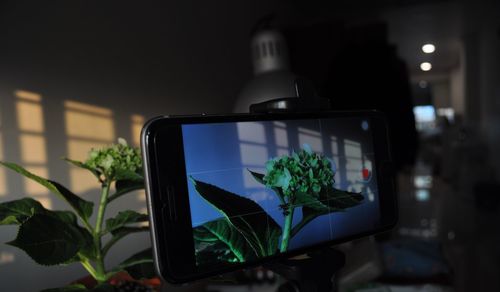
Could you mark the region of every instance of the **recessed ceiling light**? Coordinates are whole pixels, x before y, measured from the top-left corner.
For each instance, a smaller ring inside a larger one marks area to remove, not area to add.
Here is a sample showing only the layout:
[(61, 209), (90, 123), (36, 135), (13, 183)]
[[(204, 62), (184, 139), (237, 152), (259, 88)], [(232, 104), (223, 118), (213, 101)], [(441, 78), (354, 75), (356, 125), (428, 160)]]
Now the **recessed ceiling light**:
[(432, 68), (432, 64), (428, 62), (424, 62), (420, 64), (420, 67), (422, 71), (430, 71)]
[(424, 89), (427, 88), (428, 84), (428, 82), (424, 80), (420, 80), (418, 84), (420, 88)]
[(422, 46), (422, 51), (425, 53), (433, 53), (435, 50), (435, 46), (432, 44), (426, 44)]

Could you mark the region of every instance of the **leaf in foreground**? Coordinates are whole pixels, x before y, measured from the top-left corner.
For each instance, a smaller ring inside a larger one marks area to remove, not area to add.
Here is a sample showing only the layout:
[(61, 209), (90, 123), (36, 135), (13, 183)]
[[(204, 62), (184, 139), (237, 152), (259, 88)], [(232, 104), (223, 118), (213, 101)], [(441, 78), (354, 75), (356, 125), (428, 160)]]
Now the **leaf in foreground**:
[(277, 251), (281, 233), (281, 228), (272, 217), (267, 214), (258, 204), (251, 200), (225, 190), (213, 185), (196, 180), (192, 177), (191, 179), (198, 193), (207, 201), (226, 217), (229, 221), (243, 236), (258, 256), (274, 255)]
[(112, 270), (116, 272), (122, 270), (127, 271), (130, 275), (136, 279), (148, 278), (152, 278), (156, 276), (153, 263), (153, 256), (151, 247), (144, 250), (135, 254), (118, 265), (118, 266)]
[(226, 217), (212, 221), (208, 222), (193, 229), (195, 244), (202, 242), (211, 243), (209, 247), (208, 245), (205, 249), (209, 249), (216, 246), (220, 250), (223, 245), (228, 253), (229, 252), (241, 262), (256, 258), (258, 256), (240, 232), (234, 227), (230, 223)]
[(22, 199), (1, 203), (0, 204), (0, 225), (18, 225), (24, 222), (36, 213), (39, 213), (46, 209), (37, 201), (31, 198), (24, 198)]
[(322, 206), (325, 206), (322, 208), (318, 208), (318, 205), (309, 206), (305, 205), (302, 208), (303, 218), (297, 225), (292, 228), (291, 236), (293, 236), (299, 232), (303, 227), (313, 220), (319, 216), (334, 212), (339, 212), (343, 211), (348, 208), (354, 207), (362, 203), (364, 199), (363, 195), (359, 193), (350, 192), (337, 189), (331, 188), (321, 192), (319, 198)]
[(92, 215), (93, 209), (93, 203), (82, 199), (57, 182), (51, 181), (38, 176), (28, 171), (24, 168), (14, 163), (4, 162), (0, 162), (4, 166), (40, 184), (48, 189), (48, 190), (57, 195), (67, 202), (77, 213), (83, 220), (87, 220)]
[(128, 225), (143, 222), (147, 222), (149, 217), (145, 214), (141, 214), (137, 212), (131, 210), (127, 210), (125, 211), (119, 212), (118, 215), (113, 218), (107, 219), (106, 222), (106, 229), (113, 234), (119, 229)]
[(62, 264), (71, 261), (83, 246), (87, 240), (78, 228), (69, 224), (54, 216), (43, 214), (35, 214), (20, 226), (18, 234), (16, 239), (8, 244), (19, 248), (23, 250), (36, 262), (42, 265), (53, 265)]

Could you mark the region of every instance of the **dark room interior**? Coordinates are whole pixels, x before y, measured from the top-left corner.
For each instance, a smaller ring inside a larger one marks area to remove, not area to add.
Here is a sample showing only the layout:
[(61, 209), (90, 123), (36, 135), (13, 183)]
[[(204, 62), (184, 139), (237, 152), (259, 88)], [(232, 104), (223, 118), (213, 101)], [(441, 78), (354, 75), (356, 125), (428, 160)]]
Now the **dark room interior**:
[[(98, 203), (102, 194), (94, 176), (86, 170), (67, 164), (61, 157), (84, 161), (91, 149), (104, 147), (124, 138), (132, 147), (140, 147), (140, 131), (147, 121), (159, 115), (183, 115), (247, 113), (251, 105), (275, 98), (311, 98), (305, 104), (320, 100), (333, 111), (378, 110), (387, 116), (397, 193), (399, 221), (391, 230), (334, 246), (346, 255), (345, 266), (334, 276), (339, 291), (500, 291), (500, 170), (500, 97), (500, 0), (356, 0), (188, 1), (51, 1), (5, 0), (0, 2), (0, 161), (13, 162), (42, 177), (58, 181), (86, 200)], [(68, 210), (68, 205), (45, 188), (4, 167), (0, 167), (0, 291), (36, 291), (68, 285), (89, 275), (81, 264), (41, 265), (22, 249), (8, 243), (18, 236), (18, 229), (1, 203), (29, 197), (35, 199), (48, 210)], [(151, 281), (140, 290), (101, 290), (103, 291), (299, 291), (277, 289), (287, 281), (267, 267), (257, 267), (197, 281), (181, 286)], [(150, 232), (135, 232), (111, 248), (105, 263), (110, 268), (151, 245)], [(132, 188), (133, 192), (110, 205), (106, 217), (88, 216), (91, 223), (127, 209), (147, 214), (144, 189)], [(137, 219), (134, 229), (148, 231), (145, 220)], [(270, 68), (258, 58), (274, 58)], [(102, 291), (98, 290), (52, 290), (57, 291)], [(131, 281), (136, 289), (142, 281)]]

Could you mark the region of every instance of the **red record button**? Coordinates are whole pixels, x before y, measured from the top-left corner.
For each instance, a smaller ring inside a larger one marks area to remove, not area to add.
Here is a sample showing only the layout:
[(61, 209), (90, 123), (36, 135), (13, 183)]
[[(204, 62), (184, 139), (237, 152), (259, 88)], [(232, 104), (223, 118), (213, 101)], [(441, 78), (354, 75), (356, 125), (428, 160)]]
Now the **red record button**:
[(364, 180), (368, 180), (370, 176), (370, 171), (368, 169), (364, 168), (362, 170), (362, 176)]

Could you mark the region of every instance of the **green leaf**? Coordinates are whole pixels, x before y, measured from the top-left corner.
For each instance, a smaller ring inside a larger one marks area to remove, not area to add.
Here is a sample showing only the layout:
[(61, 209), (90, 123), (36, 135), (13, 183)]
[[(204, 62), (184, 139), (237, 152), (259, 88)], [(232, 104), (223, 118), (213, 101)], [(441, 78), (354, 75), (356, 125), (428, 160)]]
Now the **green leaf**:
[[(95, 256), (95, 250), (92, 235), (85, 229), (79, 226), (78, 225), (76, 215), (70, 211), (53, 211), (45, 209), (39, 202), (31, 198), (24, 198), (22, 199), (0, 204), (0, 224), (17, 224), (22, 226), (23, 223), (36, 214), (49, 216), (61, 221), (66, 224), (75, 228), (77, 228), (84, 238), (83, 244), (79, 251), (80, 254), (94, 260)], [(66, 263), (74, 262), (79, 260), (79, 256), (75, 255), (76, 256), (65, 262)]]
[(298, 207), (303, 206), (304, 208), (308, 208), (319, 211), (320, 212), (328, 212), (329, 210), (329, 206), (327, 205), (318, 198), (311, 194), (299, 192), (297, 192), (294, 197), (293, 207)]
[[(256, 180), (258, 182), (264, 185), (265, 186), (266, 184), (264, 180), (265, 175), (260, 173), (254, 172), (248, 169), (247, 169), (250, 173)], [(281, 204), (285, 203), (284, 199), (284, 195), (280, 188), (273, 187), (272, 189), (276, 194), (280, 200)]]
[(126, 226), (126, 225), (148, 221), (148, 215), (144, 214), (141, 214), (131, 210), (127, 210), (125, 211), (119, 212), (117, 216), (106, 220), (106, 229), (107, 231), (112, 233), (113, 235), (119, 229)]
[(108, 241), (102, 250), (102, 254), (106, 254), (113, 245), (124, 237), (128, 235), (133, 233), (144, 232), (149, 232), (149, 227), (147, 226), (142, 226), (140, 227), (122, 227), (115, 230), (113, 235), (110, 241)]
[(281, 235), (281, 228), (258, 204), (251, 200), (232, 193), (213, 185), (198, 181), (191, 177), (191, 179), (198, 193), (209, 203), (225, 216), (229, 221), (242, 235), (258, 256), (274, 255), (278, 248), (279, 239)]
[(142, 175), (141, 174), (131, 170), (127, 168), (122, 168), (124, 169), (117, 169), (115, 179), (118, 181), (143, 181), (144, 179)]
[(83, 246), (85, 245), (86, 239), (78, 228), (54, 216), (46, 214), (35, 214), (21, 225), (16, 239), (6, 244), (17, 247), (23, 250), (36, 262), (42, 265), (52, 265), (63, 264), (71, 261)]
[(144, 189), (144, 180), (142, 176), (138, 179), (134, 180), (117, 180), (115, 184), (116, 192), (108, 198), (108, 203), (122, 196), (123, 195), (133, 191)]
[(197, 265), (202, 266), (209, 266), (226, 265), (240, 262), (230, 250), (222, 241), (218, 241), (209, 243), (205, 242), (195, 242), (195, 249), (196, 261)]
[(228, 219), (223, 218), (208, 222), (193, 229), (193, 232), (195, 243), (200, 242), (209, 242), (214, 243), (218, 241), (222, 242), (231, 253), (237, 258), (239, 262), (244, 262), (251, 259), (255, 259), (258, 256), (240, 232), (236, 228), (232, 226)]
[(364, 196), (359, 193), (355, 193), (332, 188), (321, 191), (319, 195), (320, 203), (323, 207), (317, 204), (309, 205), (303, 205), (302, 210), (303, 218), (297, 225), (292, 228), (291, 235), (292, 237), (300, 231), (307, 224), (319, 216), (334, 212), (338, 212), (343, 211), (348, 208), (354, 207), (362, 203)]
[(73, 284), (71, 285), (59, 288), (53, 288), (41, 290), (41, 292), (79, 292), (88, 291), (87, 289), (84, 285), (80, 284)]
[(263, 179), (265, 175), (260, 173), (254, 172), (248, 169), (247, 169), (250, 173), (255, 179), (258, 182), (264, 185), (266, 184)]
[(123, 270), (127, 271), (130, 275), (136, 279), (147, 278), (152, 278), (156, 275), (154, 270), (152, 249), (149, 248), (135, 254), (121, 263), (113, 269), (113, 272), (117, 272)]
[(48, 190), (57, 195), (67, 202), (85, 222), (88, 222), (88, 218), (92, 215), (93, 209), (93, 203), (82, 199), (73, 193), (63, 186), (56, 182), (45, 179), (38, 176), (28, 171), (22, 167), (16, 164), (7, 162), (0, 162), (4, 166), (36, 182), (47, 188)]
[(68, 158), (64, 158), (62, 159), (73, 165), (77, 167), (85, 169), (89, 171), (99, 180), (101, 179), (101, 177), (102, 173), (96, 168), (91, 167), (85, 163), (80, 161), (73, 160)]
[(36, 213), (39, 213), (46, 209), (37, 201), (31, 198), (23, 198), (23, 199), (1, 203), (0, 204), (0, 225), (18, 225), (24, 222)]

